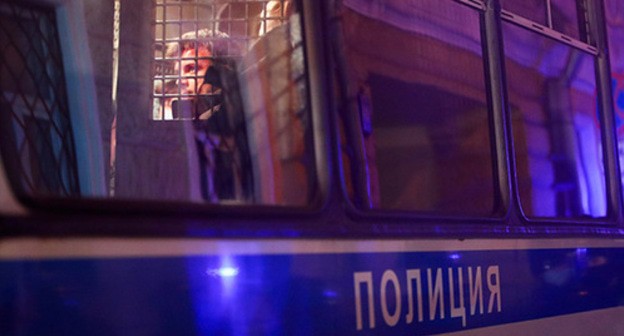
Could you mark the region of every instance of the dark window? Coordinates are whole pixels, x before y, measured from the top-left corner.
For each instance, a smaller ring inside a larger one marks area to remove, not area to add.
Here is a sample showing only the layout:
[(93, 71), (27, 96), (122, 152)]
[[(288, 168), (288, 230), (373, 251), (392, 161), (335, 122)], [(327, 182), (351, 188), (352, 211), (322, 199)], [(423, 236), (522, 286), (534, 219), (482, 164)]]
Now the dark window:
[(0, 119), (3, 142), (2, 152), (4, 162), (15, 169), (9, 170), (12, 181), (19, 190), (32, 195), (59, 196), (75, 195), (79, 193), (74, 144), (68, 109), (60, 50), (53, 10), (34, 8), (12, 2), (0, 2)]
[[(297, 0), (222, 1), (218, 0), (163, 0), (101, 1), (60, 3), (61, 13), (73, 13), (60, 19), (61, 39), (66, 58), (61, 58), (54, 9), (49, 11), (18, 5), (16, 1), (0, 0), (0, 96), (3, 162), (10, 166), (10, 174), (17, 177), (18, 188), (28, 196), (49, 195), (77, 195), (98, 198), (107, 196), (125, 200), (164, 201), (243, 205), (309, 206), (318, 200), (317, 176), (302, 18)], [(67, 100), (64, 79), (65, 73), (71, 91)]]
[[(342, 12), (347, 84), (347, 100), (359, 103), (352, 109), (343, 110), (344, 129), (343, 134), (353, 148), (346, 146), (343, 157), (347, 167), (347, 186), (355, 203), (361, 208), (388, 209), (446, 214), (489, 215), (495, 212), (493, 161), (483, 60), (480, 24), (481, 10), (452, 1), (431, 0), (414, 2), (390, 1), (354, 1), (346, 1)], [(358, 135), (362, 140), (363, 154), (361, 158), (356, 157)], [(366, 179), (357, 179), (364, 174)]]
[[(501, 5), (503, 10), (508, 12), (514, 16), (519, 16), (521, 22), (530, 28), (553, 34), (556, 32), (566, 35), (565, 40), (570, 38), (590, 43), (587, 27), (588, 23), (586, 5), (585, 0), (501, 0)], [(554, 30), (550, 33), (548, 29)], [(523, 20), (529, 20), (524, 23)]]
[[(306, 205), (314, 196), (315, 179), (309, 106), (307, 96), (307, 79), (304, 58), (301, 22), (295, 1), (286, 0), (226, 1), (202, 0), (183, 1), (177, 0), (153, 0), (155, 9), (154, 34), (153, 108), (150, 115), (154, 121), (191, 121), (192, 139), (186, 141), (192, 159), (189, 163), (189, 175), (195, 168), (199, 178), (192, 188), (197, 188), (202, 199), (214, 202), (237, 202), (285, 205)], [(120, 186), (119, 192), (132, 195), (133, 191)], [(177, 124), (182, 131), (185, 124), (181, 122)], [(125, 169), (136, 169), (130, 165)], [(125, 165), (135, 162), (118, 163)]]
[(596, 98), (596, 74), (593, 55), (510, 23), (505, 23), (503, 28), (506, 74), (515, 148), (515, 158), (520, 200), (524, 212), (530, 217), (602, 217), (606, 215), (607, 206), (602, 144)]
[(611, 80), (612, 86), (612, 92), (614, 107), (615, 124), (617, 129), (619, 158), (620, 162), (620, 173), (622, 186), (624, 189), (624, 42), (624, 11), (624, 3), (619, 0), (605, 0), (605, 11), (607, 30), (607, 34), (609, 37), (609, 48), (612, 76)]

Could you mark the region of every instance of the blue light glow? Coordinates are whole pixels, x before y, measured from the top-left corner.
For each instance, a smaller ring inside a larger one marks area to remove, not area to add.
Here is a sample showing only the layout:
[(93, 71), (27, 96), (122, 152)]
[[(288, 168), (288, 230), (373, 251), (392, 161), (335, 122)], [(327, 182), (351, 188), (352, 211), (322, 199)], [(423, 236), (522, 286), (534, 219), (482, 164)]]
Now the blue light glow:
[(223, 278), (231, 278), (237, 276), (239, 273), (239, 269), (234, 267), (225, 266), (217, 269), (210, 269), (206, 271), (206, 274), (213, 276), (217, 276)]
[(327, 290), (323, 292), (323, 295), (327, 298), (336, 298), (338, 295), (336, 291), (328, 290)]

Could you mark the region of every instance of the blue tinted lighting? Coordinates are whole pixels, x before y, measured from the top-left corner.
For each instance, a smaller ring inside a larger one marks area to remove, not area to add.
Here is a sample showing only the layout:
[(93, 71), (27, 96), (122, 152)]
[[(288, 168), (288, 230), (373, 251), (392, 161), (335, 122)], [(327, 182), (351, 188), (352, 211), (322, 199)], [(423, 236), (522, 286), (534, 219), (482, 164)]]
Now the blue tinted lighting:
[(229, 267), (225, 266), (217, 269), (210, 269), (206, 271), (206, 274), (213, 276), (215, 276), (225, 278), (229, 278), (237, 276), (239, 273), (239, 269), (234, 267)]
[(328, 298), (336, 298), (338, 296), (337, 292), (331, 290), (327, 290), (323, 292), (323, 295)]

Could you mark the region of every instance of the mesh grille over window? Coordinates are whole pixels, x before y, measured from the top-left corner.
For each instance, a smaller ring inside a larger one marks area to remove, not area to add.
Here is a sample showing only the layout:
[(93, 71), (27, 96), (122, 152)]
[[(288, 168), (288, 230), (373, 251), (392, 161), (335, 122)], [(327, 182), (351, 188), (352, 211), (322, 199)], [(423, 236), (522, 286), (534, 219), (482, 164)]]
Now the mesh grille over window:
[(56, 18), (63, 32), (61, 42), (66, 58), (61, 58), (54, 12), (16, 5), (14, 1), (0, 0), (0, 126), (2, 162), (20, 194), (27, 196), (75, 196), (98, 199), (105, 195), (124, 200), (193, 202), (197, 204), (307, 206), (317, 198), (314, 146), (309, 98), (301, 9), (293, 0), (183, 0), (77, 1), (59, 5), (63, 13), (72, 14)]
[[(207, 78), (202, 71), (206, 64), (227, 60), (229, 67), (238, 62), (245, 50), (249, 50), (258, 38), (286, 21), (291, 10), (290, 1), (284, 0), (273, 1), (261, 0), (238, 1), (190, 0), (155, 0), (155, 10), (154, 32), (155, 36), (154, 55), (155, 62), (153, 79), (154, 89), (154, 102), (153, 119), (162, 120), (199, 118), (197, 111), (189, 111), (187, 101), (198, 94), (212, 95), (217, 93), (214, 86), (209, 85)], [(209, 55), (201, 52), (204, 45), (212, 51)], [(194, 52), (184, 52), (194, 48)]]
[(54, 11), (30, 7), (10, 1), (0, 1), (0, 131), (2, 135), (2, 152), (5, 165), (10, 166), (11, 180), (20, 191), (32, 195), (74, 195), (79, 193), (75, 153), (72, 131), (69, 116), (65, 82)]

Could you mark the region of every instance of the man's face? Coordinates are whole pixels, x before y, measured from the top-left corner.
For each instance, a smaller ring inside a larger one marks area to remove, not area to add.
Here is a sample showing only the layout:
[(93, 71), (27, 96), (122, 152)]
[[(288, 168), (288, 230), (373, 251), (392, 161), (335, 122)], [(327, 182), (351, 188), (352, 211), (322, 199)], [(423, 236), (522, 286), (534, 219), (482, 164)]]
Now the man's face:
[(176, 70), (179, 71), (181, 76), (178, 83), (181, 95), (187, 95), (206, 94), (211, 92), (212, 88), (210, 84), (204, 84), (204, 77), (207, 70), (212, 64), (211, 60), (205, 58), (212, 56), (211, 52), (204, 46), (201, 46), (196, 49), (188, 49), (183, 52), (181, 56), (182, 60), (178, 63), (176, 63)]

